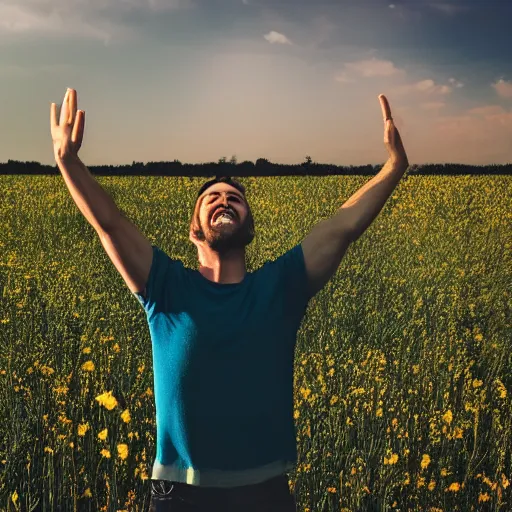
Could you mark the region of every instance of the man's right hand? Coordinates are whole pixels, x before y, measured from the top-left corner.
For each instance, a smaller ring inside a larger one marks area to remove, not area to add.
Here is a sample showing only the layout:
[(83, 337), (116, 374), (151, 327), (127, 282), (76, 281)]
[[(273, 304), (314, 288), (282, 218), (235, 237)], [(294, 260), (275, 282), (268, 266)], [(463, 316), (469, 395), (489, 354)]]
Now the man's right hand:
[(81, 145), (83, 137), (85, 120), (85, 111), (81, 110), (77, 110), (77, 97), (75, 89), (68, 89), (65, 95), (61, 109), (59, 122), (57, 124), (57, 105), (51, 102), (51, 133), (53, 144), (55, 158), (56, 162), (62, 161), (68, 158), (76, 157)]

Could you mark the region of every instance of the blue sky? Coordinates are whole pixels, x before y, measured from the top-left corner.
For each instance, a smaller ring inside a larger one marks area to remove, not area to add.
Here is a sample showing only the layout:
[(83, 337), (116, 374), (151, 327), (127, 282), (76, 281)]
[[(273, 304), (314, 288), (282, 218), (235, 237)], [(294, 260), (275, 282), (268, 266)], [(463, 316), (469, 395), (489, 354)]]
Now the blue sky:
[(235, 155), (239, 162), (263, 157), (278, 163), (298, 164), (309, 154), (315, 162), (343, 165), (380, 164), (389, 157), (383, 143), (383, 124), (378, 94), (386, 94), (411, 164), (458, 162), (479, 165), (512, 162), (512, 3), (505, 0), (412, 0), (397, 2), (356, 0), (0, 0), (0, 163), (10, 159), (54, 164), (50, 128), (50, 102), (61, 103), (67, 87), (77, 89), (78, 107), (86, 112), (85, 135), (79, 155), (86, 165), (117, 164), (178, 159), (188, 163), (208, 162)]

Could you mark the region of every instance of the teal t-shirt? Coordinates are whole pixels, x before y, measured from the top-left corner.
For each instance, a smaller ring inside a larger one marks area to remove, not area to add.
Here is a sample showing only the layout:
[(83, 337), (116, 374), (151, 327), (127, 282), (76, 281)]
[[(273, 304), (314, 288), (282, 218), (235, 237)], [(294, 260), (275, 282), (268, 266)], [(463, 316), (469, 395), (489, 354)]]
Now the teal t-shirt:
[(153, 244), (153, 258), (146, 289), (146, 299), (139, 293), (134, 294), (146, 312), (152, 343), (157, 438), (156, 445), (156, 460), (162, 465), (173, 465), (184, 470), (192, 468), (202, 471), (215, 470), (242, 470), (258, 467), (279, 460), (297, 462), (296, 435), (293, 413), (293, 371), (296, 337), (310, 299), (302, 245), (298, 244), (274, 261), (268, 261), (254, 272), (247, 272), (242, 283), (226, 284), (214, 283), (202, 276), (198, 270), (186, 268), (181, 261), (170, 257)]

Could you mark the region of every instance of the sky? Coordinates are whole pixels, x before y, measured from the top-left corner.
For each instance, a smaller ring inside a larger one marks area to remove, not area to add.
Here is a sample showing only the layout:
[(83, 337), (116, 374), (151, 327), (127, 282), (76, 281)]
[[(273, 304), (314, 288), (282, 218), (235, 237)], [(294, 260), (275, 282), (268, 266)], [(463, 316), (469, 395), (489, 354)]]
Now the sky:
[(85, 132), (79, 156), (86, 165), (119, 165), (139, 162), (179, 160), (183, 163), (205, 163), (235, 156), (238, 162), (263, 158), (282, 164), (299, 164), (309, 155), (314, 162), (338, 165), (383, 164), (389, 156), (383, 142), (384, 126), (378, 94), (386, 94), (410, 164), (453, 163), (480, 165), (512, 163), (512, 3), (507, 0), (411, 0), (395, 2), (376, 0), (0, 0), (0, 163), (9, 159), (55, 165), (50, 130), (50, 103), (61, 104), (67, 87), (76, 88), (79, 109), (85, 110)]

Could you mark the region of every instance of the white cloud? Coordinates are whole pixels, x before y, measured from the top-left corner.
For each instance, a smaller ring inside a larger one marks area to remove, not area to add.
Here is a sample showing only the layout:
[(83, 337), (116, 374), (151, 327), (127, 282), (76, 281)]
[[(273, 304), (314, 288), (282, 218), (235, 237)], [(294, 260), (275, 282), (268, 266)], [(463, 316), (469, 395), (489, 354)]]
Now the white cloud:
[(491, 106), (477, 107), (469, 110), (468, 113), (476, 115), (480, 115), (486, 117), (504, 114), (506, 111), (501, 106), (493, 105), (489, 105)]
[(283, 44), (292, 44), (286, 36), (280, 33), (273, 31), (272, 31), (267, 34), (263, 37), (272, 44), (276, 43)]
[(435, 130), (442, 136), (442, 140), (447, 141), (451, 144), (465, 146), (472, 143), (477, 143), (484, 144), (488, 154), (493, 152), (498, 153), (510, 143), (510, 135), (512, 128), (512, 110), (508, 111), (498, 106), (487, 106), (474, 108), (459, 116), (447, 116), (436, 119)]
[(452, 87), (445, 85), (436, 85), (434, 81), (430, 79), (426, 79), (415, 83), (406, 85), (398, 86), (394, 89), (394, 94), (406, 94), (415, 92), (430, 96), (431, 95), (446, 95), (452, 92)]
[(350, 63), (346, 63), (345, 66), (347, 69), (352, 70), (365, 77), (384, 76), (390, 76), (403, 74), (404, 70), (397, 69), (391, 61), (381, 60), (374, 58), (373, 59)]
[(330, 39), (331, 35), (335, 34), (339, 30), (339, 26), (330, 20), (324, 15), (314, 16), (311, 23), (312, 25), (312, 34), (313, 38), (312, 45), (313, 48), (317, 48)]
[(512, 82), (506, 82), (502, 79), (500, 79), (496, 84), (492, 84), (492, 86), (501, 97), (508, 98), (512, 98)]
[(355, 81), (347, 77), (346, 73), (341, 73), (335, 77), (335, 80), (339, 82), (346, 83), (354, 82)]
[(33, 9), (29, 6), (21, 4), (15, 5), (10, 5), (5, 3), (0, 3), (0, 35), (16, 35), (26, 33), (32, 35), (36, 33), (45, 33), (56, 38), (71, 36), (98, 39), (108, 42), (113, 32), (113, 28), (108, 26), (108, 22), (104, 23), (92, 24), (88, 21), (80, 18), (80, 14), (67, 12), (65, 8), (61, 10), (55, 9), (45, 13), (36, 11), (39, 9)]
[(427, 5), (432, 8), (443, 12), (450, 15), (455, 14), (461, 12), (466, 12), (470, 10), (470, 7), (463, 5), (456, 5), (452, 3), (442, 2), (432, 2)]
[(453, 78), (451, 78), (447, 81), (456, 87), (459, 88), (464, 87), (464, 84), (460, 82)]
[(120, 24), (119, 20), (122, 14), (144, 10), (158, 13), (180, 8), (187, 8), (193, 6), (192, 0), (120, 0), (114, 4), (107, 0), (0, 0), (0, 37), (24, 34), (44, 34), (56, 38), (80, 37), (103, 40), (107, 44), (112, 38), (125, 39), (130, 37), (132, 33), (131, 29)]

